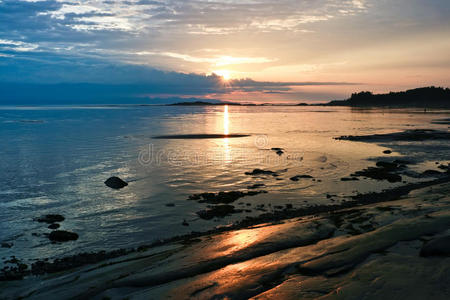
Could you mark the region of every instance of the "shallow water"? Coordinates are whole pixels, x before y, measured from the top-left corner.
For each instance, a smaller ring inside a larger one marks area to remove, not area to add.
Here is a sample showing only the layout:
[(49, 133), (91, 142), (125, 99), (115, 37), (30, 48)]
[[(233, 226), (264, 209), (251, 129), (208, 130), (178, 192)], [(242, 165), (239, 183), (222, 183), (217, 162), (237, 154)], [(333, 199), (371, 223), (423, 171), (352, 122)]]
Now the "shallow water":
[[(0, 192), (0, 242), (13, 242), (13, 248), (0, 248), (0, 257), (14, 255), (21, 258), (35, 258), (52, 257), (86, 251), (131, 247), (159, 239), (229, 224), (248, 215), (257, 215), (263, 212), (255, 209), (257, 204), (273, 205), (291, 204), (295, 207), (331, 203), (326, 194), (335, 194), (334, 203), (342, 201), (343, 197), (358, 192), (376, 191), (401, 184), (367, 180), (343, 182), (339, 179), (373, 164), (373, 160), (383, 157), (406, 157), (418, 162), (412, 169), (422, 170), (436, 167), (435, 161), (448, 162), (450, 158), (448, 141), (440, 141), (414, 143), (402, 142), (392, 144), (393, 153), (388, 156), (381, 153), (388, 148), (375, 144), (333, 140), (337, 136), (382, 133), (419, 128), (449, 129), (447, 124), (431, 124), (432, 120), (448, 118), (448, 111), (388, 110), (369, 110), (327, 107), (188, 107), (132, 106), (73, 107), (0, 107), (0, 166), (3, 188)], [(206, 221), (199, 219), (195, 213), (208, 205), (186, 200), (192, 193), (243, 190), (256, 183), (265, 183), (268, 193), (240, 199), (234, 203), (235, 207), (252, 210), (220, 219)], [(50, 213), (63, 214), (67, 219), (61, 223), (61, 229), (77, 232), (81, 236), (77, 241), (60, 244), (51, 244), (44, 234), (50, 232), (46, 224), (34, 222), (33, 218)], [(110, 176), (118, 176), (130, 183), (128, 187), (117, 191), (106, 187), (103, 182)], [(278, 179), (271, 176), (249, 176), (244, 174), (256, 168), (280, 171)], [(300, 179), (297, 183), (288, 179), (293, 175), (310, 174), (314, 179)], [(285, 153), (280, 156), (270, 149), (274, 147), (283, 148)], [(152, 137), (190, 135), (180, 138), (152, 138)], [(237, 134), (236, 138), (220, 138), (230, 134)], [(181, 225), (184, 218), (191, 226)], [(403, 178), (408, 182), (418, 180), (413, 178)]]

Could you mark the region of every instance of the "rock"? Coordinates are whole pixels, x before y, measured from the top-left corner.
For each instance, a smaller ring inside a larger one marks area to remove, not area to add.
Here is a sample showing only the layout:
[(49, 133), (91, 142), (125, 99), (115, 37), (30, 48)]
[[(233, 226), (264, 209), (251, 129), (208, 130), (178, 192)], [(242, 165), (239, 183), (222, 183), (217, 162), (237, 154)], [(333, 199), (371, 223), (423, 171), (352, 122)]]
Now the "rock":
[(435, 170), (428, 170), (424, 171), (421, 175), (425, 177), (431, 177), (443, 175), (443, 173)]
[(61, 222), (65, 220), (64, 216), (57, 214), (49, 214), (40, 217), (36, 219), (38, 222), (42, 222), (50, 224), (58, 222)]
[(277, 152), (276, 150), (276, 154), (280, 156), (284, 153), (282, 150), (278, 150)]
[(214, 193), (206, 193), (196, 194), (189, 196), (188, 200), (196, 200), (201, 203), (218, 204), (222, 203), (225, 204), (231, 203), (243, 197), (248, 196), (253, 196), (262, 193), (267, 193), (267, 191), (262, 190), (260, 191), (250, 191), (246, 192), (238, 191), (234, 191)]
[(424, 257), (433, 256), (450, 256), (450, 235), (448, 236), (447, 236), (436, 238), (426, 243), (422, 248), (420, 252), (420, 256)]
[(247, 189), (255, 189), (263, 187), (265, 187), (265, 184), (261, 183), (259, 184), (254, 184), (250, 186), (247, 187)]
[(290, 180), (295, 181), (299, 181), (301, 179), (309, 179), (313, 178), (312, 176), (308, 175), (298, 175), (291, 177)]
[(11, 243), (3, 242), (2, 244), (1, 242), (1, 247), (4, 248), (10, 248), (14, 245)]
[(182, 223), (183, 226), (189, 226), (189, 223), (184, 219)]
[(345, 177), (340, 179), (342, 181), (358, 181), (359, 179), (355, 177)]
[(49, 235), (49, 239), (52, 241), (60, 242), (64, 242), (78, 239), (78, 234), (71, 232), (60, 230), (54, 230), (56, 231), (52, 231)]
[(271, 175), (275, 176), (278, 175), (277, 173), (269, 170), (255, 169), (251, 172), (245, 172), (245, 175)]
[(166, 203), (166, 206), (169, 207), (173, 207), (176, 205), (173, 203)]
[(53, 229), (58, 229), (60, 226), (60, 224), (54, 223), (52, 224), (51, 224), (47, 227), (50, 229), (55, 230)]
[(390, 154), (393, 152), (390, 150), (386, 150), (382, 152), (385, 154)]
[(362, 141), (360, 142), (381, 142), (404, 141), (414, 141), (437, 140), (450, 140), (450, 132), (446, 131), (433, 130), (429, 129), (415, 129), (413, 130), (407, 130), (402, 132), (398, 132), (385, 134), (378, 134), (362, 136), (343, 136), (335, 138), (337, 140)]
[(120, 189), (128, 185), (128, 183), (117, 177), (110, 177), (104, 182), (106, 186), (107, 186), (114, 189)]
[(365, 177), (377, 180), (387, 180), (392, 183), (399, 182), (403, 181), (400, 175), (390, 172), (397, 171), (402, 168), (402, 167), (397, 164), (398, 163), (381, 161), (376, 163), (376, 167), (369, 167), (363, 170), (355, 172), (350, 176), (359, 177)]
[(275, 147), (270, 149), (273, 151), (280, 151), (285, 150), (283, 148), (279, 148)]
[(196, 214), (201, 218), (207, 220), (209, 220), (215, 217), (224, 217), (233, 213), (241, 212), (241, 210), (235, 210), (235, 207), (231, 205), (218, 205), (210, 209), (199, 211)]
[(400, 167), (399, 166), (397, 163), (393, 162), (380, 161), (376, 163), (376, 166), (379, 167), (383, 168), (387, 170), (396, 170)]
[(438, 166), (438, 168), (445, 171), (450, 172), (450, 165), (444, 165), (442, 164)]

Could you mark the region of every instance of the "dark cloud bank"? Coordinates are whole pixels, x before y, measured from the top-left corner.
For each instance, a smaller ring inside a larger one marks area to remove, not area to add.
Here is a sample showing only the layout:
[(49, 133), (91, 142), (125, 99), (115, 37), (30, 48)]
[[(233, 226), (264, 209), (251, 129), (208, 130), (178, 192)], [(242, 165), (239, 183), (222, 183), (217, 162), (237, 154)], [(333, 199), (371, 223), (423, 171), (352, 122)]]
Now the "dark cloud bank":
[(200, 99), (212, 94), (219, 95), (238, 91), (247, 92), (287, 92), (296, 86), (347, 85), (353, 83), (325, 82), (262, 82), (249, 79), (244, 79), (225, 81), (218, 75), (190, 74), (163, 71), (148, 67), (139, 65), (111, 64), (96, 60), (78, 61), (56, 57), (49, 64), (49, 56), (42, 60), (38, 57), (19, 59), (15, 57), (0, 57), (0, 104), (75, 104), (156, 103), (171, 103), (176, 102), (183, 98), (193, 101)]

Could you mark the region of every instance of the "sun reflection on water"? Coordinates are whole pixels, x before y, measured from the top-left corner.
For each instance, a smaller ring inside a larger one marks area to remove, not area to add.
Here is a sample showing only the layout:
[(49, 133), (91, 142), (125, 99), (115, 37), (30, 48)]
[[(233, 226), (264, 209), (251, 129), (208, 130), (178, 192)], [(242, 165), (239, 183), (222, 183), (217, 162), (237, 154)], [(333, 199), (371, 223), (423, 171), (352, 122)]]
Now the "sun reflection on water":
[[(229, 138), (227, 137), (226, 136), (223, 140), (224, 154), (224, 163), (230, 163), (231, 161), (231, 148), (229, 142)], [(229, 135), (229, 114), (228, 105), (225, 105), (224, 108), (223, 119), (224, 117), (223, 124), (224, 135)]]
[(225, 105), (224, 108), (224, 126), (223, 124), (224, 128), (224, 135), (228, 135), (229, 133), (229, 114), (228, 105)]

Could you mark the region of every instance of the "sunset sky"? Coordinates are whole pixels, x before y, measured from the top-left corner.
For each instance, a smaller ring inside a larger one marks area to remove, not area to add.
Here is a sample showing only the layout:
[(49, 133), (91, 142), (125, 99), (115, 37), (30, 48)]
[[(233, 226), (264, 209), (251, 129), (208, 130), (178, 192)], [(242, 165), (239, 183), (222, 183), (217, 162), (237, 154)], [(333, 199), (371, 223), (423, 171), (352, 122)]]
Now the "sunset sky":
[(3, 95), (1, 101), (21, 100), (25, 98), (48, 99), (49, 95), (64, 104), (63, 86), (78, 83), (89, 84), (75, 89), (78, 97), (120, 97), (124, 99), (138, 97), (152, 103), (152, 98), (185, 97), (258, 102), (282, 102), (321, 101), (346, 98), (353, 92), (364, 90), (384, 92), (431, 85), (448, 87), (450, 82), (450, 0), (315, 0), (277, 1), (255, 0), (152, 1), (148, 0), (94, 0), (78, 1), (70, 0), (18, 1), (0, 0), (0, 89)]

